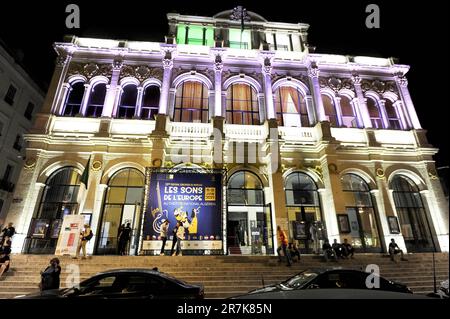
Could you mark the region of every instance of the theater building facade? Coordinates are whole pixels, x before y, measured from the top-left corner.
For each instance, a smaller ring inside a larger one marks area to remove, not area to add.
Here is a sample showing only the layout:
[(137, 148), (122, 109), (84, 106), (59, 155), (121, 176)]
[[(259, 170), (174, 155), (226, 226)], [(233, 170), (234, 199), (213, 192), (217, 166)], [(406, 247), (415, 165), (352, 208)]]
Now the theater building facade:
[[(169, 30), (165, 43), (71, 37), (53, 46), (58, 55), (51, 85), (34, 127), (27, 136), (26, 160), (17, 185), (7, 220), (15, 223), (17, 233), (12, 246), (16, 253), (54, 253), (64, 215), (83, 214), (95, 234), (88, 247), (92, 254), (114, 254), (117, 250), (118, 227), (128, 222), (133, 228), (129, 254), (160, 254), (159, 226), (167, 218), (171, 229), (178, 220), (186, 227), (185, 254), (222, 254), (269, 255), (277, 252), (276, 226), (281, 226), (304, 252), (313, 252), (313, 224), (319, 231), (319, 238), (342, 241), (346, 238), (361, 252), (385, 252), (391, 238), (409, 252), (448, 251), (448, 208), (437, 174), (433, 156), (438, 150), (428, 143), (411, 99), (406, 76), (410, 66), (396, 64), (392, 59), (312, 53), (307, 41), (308, 25), (270, 22), (254, 12), (245, 12), (244, 23), (236, 17), (236, 9), (208, 17), (168, 14)], [(87, 192), (80, 192), (81, 176), (88, 169)]]

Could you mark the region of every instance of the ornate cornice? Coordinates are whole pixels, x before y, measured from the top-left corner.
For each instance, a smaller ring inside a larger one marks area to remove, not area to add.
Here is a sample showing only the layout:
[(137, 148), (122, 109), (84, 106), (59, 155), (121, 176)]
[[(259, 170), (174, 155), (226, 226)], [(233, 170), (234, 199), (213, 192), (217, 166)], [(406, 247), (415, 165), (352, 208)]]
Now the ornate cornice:
[(112, 74), (112, 68), (113, 68), (111, 64), (81, 63), (71, 63), (67, 73), (67, 77), (78, 74), (83, 76), (89, 79), (95, 76), (99, 76), (100, 75), (105, 77), (110, 78)]
[(320, 77), (319, 80), (320, 87), (325, 88), (329, 88), (336, 92), (337, 92), (344, 88), (349, 90), (354, 91), (354, 86), (352, 80), (347, 78), (327, 77)]
[(162, 69), (158, 68), (151, 68), (145, 65), (136, 66), (124, 65), (122, 68), (119, 78), (121, 79), (125, 77), (132, 77), (136, 78), (139, 82), (142, 82), (150, 78), (155, 78), (161, 81), (163, 76), (162, 73)]

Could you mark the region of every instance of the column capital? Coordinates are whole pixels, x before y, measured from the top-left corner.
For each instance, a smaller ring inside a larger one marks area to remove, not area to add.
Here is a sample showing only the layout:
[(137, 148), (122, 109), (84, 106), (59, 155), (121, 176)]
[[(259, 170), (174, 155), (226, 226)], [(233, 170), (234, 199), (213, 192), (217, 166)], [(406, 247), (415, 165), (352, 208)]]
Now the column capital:
[(176, 52), (176, 45), (172, 44), (166, 44), (162, 43), (161, 45), (160, 43), (160, 51), (163, 56), (163, 59), (173, 59)]
[(162, 61), (163, 67), (165, 69), (172, 69), (173, 67), (173, 59), (168, 59), (164, 58)]
[(55, 63), (57, 67), (63, 67), (71, 61), (72, 55), (64, 52), (65, 53), (60, 54), (56, 59)]
[(320, 71), (318, 66), (317, 62), (313, 61), (310, 61), (308, 65), (308, 76), (311, 78), (319, 78)]
[(354, 85), (359, 85), (361, 84), (361, 80), (362, 80), (360, 76), (358, 74), (354, 73), (351, 76), (351, 81), (352, 81)]
[(398, 73), (394, 75), (395, 81), (402, 87), (407, 87), (408, 85), (408, 81), (406, 77), (402, 73)]
[(120, 57), (116, 57), (113, 61), (112, 65), (113, 69), (113, 70), (118, 71), (120, 71), (123, 66), (123, 59)]

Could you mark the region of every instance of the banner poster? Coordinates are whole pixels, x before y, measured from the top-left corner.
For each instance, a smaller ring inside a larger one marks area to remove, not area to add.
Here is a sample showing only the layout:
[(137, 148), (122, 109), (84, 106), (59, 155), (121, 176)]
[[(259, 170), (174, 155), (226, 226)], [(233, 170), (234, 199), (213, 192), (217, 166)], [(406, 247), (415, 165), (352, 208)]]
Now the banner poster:
[[(172, 239), (172, 231), (179, 220), (185, 228), (185, 238), (182, 242), (182, 249), (201, 250), (222, 250), (222, 173), (170, 173), (152, 172), (148, 192), (147, 208), (144, 219), (143, 240), (143, 250), (157, 250), (161, 249), (160, 230), (162, 222), (167, 219), (169, 220), (169, 238)], [(170, 249), (172, 243), (169, 239), (166, 244), (166, 249)]]
[(80, 234), (83, 230), (85, 219), (85, 215), (66, 215), (63, 220), (63, 221), (59, 235), (57, 245), (55, 252), (55, 255), (66, 255), (75, 256), (78, 245), (80, 238)]

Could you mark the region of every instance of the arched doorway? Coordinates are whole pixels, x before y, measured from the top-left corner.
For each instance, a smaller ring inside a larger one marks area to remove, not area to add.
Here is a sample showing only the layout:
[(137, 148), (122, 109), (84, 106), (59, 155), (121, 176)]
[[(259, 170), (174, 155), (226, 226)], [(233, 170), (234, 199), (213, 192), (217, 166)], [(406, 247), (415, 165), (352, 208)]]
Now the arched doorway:
[(230, 254), (272, 254), (274, 250), (272, 238), (272, 223), (270, 209), (265, 205), (263, 185), (261, 181), (254, 173), (247, 171), (238, 171), (232, 175), (228, 180), (227, 203), (227, 245)]
[(311, 242), (310, 228), (314, 221), (318, 222), (319, 228), (323, 230), (321, 210), (317, 186), (312, 178), (306, 174), (301, 172), (293, 172), (286, 177), (285, 182), (285, 187), (286, 205), (288, 213), (289, 229), (289, 237), (294, 240), (297, 240), (299, 244), (298, 246), (303, 253), (312, 253), (313, 249)]
[(398, 216), (402, 234), (405, 242), (406, 247), (409, 252), (413, 252), (434, 251), (435, 249), (429, 223), (418, 186), (416, 185), (414, 181), (407, 177), (402, 175), (396, 175), (391, 182), (390, 186), (393, 191), (394, 202)]
[(37, 211), (31, 222), (29, 231), (25, 245), (25, 250), (27, 253), (40, 254), (53, 254), (56, 248), (58, 238), (63, 219), (66, 215), (75, 214), (78, 208), (77, 198), (80, 184), (80, 174), (72, 167), (65, 167), (56, 171), (47, 179), (45, 187), (42, 194), (40, 203)]
[(382, 248), (378, 229), (378, 223), (370, 191), (369, 185), (360, 176), (353, 174), (346, 174), (341, 177), (341, 182), (346, 210), (348, 225), (346, 225), (346, 220), (338, 218), (338, 223), (341, 234), (345, 237), (347, 236), (351, 237), (351, 242), (354, 247), (364, 252), (380, 252)]
[(102, 216), (99, 231), (99, 236), (96, 243), (96, 254), (117, 254), (118, 234), (119, 227), (124, 224), (130, 223), (132, 230), (131, 238), (128, 249), (129, 254), (137, 254), (141, 213), (141, 204), (143, 200), (144, 188), (144, 176), (139, 170), (132, 168), (126, 168), (117, 172), (110, 178), (105, 196), (102, 212)]

